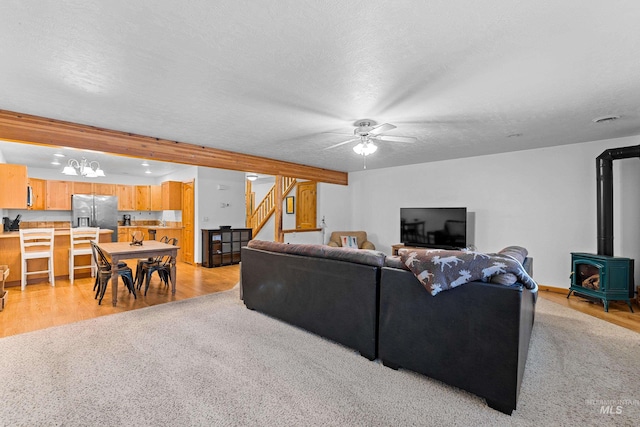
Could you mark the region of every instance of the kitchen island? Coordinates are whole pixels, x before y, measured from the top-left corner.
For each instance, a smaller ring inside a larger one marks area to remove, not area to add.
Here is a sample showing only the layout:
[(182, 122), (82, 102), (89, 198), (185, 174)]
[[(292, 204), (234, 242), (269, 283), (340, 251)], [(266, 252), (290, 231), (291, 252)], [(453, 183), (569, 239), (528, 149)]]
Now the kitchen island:
[[(22, 273), (19, 231), (12, 231), (0, 233), (0, 264), (8, 265), (11, 272), (5, 287), (20, 286), (20, 278)], [(66, 229), (56, 229), (54, 243), (54, 274), (56, 278), (67, 279), (69, 274), (69, 261), (70, 231), (67, 227)], [(45, 270), (47, 261), (43, 259), (30, 260), (30, 271), (41, 270)], [(112, 238), (113, 230), (107, 229), (100, 229), (99, 242), (111, 242)], [(47, 273), (29, 276), (29, 283), (39, 282), (48, 280)], [(76, 277), (87, 277), (91, 274), (88, 269), (86, 271), (80, 270), (76, 273)], [(87, 258), (86, 262), (77, 257), (78, 263), (88, 264), (88, 254)]]

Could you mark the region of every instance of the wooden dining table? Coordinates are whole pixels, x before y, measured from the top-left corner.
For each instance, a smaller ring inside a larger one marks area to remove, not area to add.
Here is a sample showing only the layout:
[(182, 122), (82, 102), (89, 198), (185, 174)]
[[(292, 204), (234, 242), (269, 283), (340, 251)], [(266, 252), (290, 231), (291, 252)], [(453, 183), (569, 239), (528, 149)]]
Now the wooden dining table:
[(111, 279), (112, 285), (112, 302), (113, 306), (117, 305), (118, 270), (117, 266), (120, 261), (125, 259), (158, 257), (163, 256), (171, 256), (170, 266), (170, 277), (172, 294), (176, 293), (176, 262), (177, 252), (180, 247), (153, 240), (142, 241), (142, 245), (134, 245), (128, 242), (101, 242), (97, 243), (98, 246), (110, 260), (112, 265), (111, 269), (112, 273)]

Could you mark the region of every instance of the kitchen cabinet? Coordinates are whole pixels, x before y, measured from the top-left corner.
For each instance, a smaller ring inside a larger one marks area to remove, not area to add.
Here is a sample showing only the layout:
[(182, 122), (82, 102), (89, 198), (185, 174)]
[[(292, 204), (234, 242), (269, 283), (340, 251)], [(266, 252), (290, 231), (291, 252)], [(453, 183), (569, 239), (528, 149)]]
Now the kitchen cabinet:
[(93, 194), (100, 195), (106, 195), (115, 196), (117, 195), (116, 186), (115, 184), (95, 183), (93, 185)]
[(89, 182), (79, 181), (76, 181), (72, 182), (72, 193), (70, 194), (78, 194), (89, 195), (93, 194), (93, 183)]
[(7, 164), (0, 164), (0, 209), (27, 209), (27, 167), (23, 165)]
[(162, 191), (162, 210), (182, 210), (182, 183), (177, 181), (166, 181), (161, 183)]
[(131, 236), (134, 232), (138, 230), (138, 228), (132, 227), (118, 227), (117, 234), (118, 232), (118, 242), (131, 242), (132, 240)]
[(150, 185), (135, 185), (135, 210), (142, 211), (146, 211), (150, 210)]
[(117, 232), (118, 242), (132, 242), (132, 235), (137, 232), (143, 232), (143, 240), (148, 240), (148, 230), (142, 227), (128, 226), (124, 227), (119, 225)]
[(116, 194), (118, 198), (118, 210), (132, 211), (135, 210), (135, 190), (134, 186), (128, 185), (116, 185)]
[(142, 239), (145, 240), (149, 240), (149, 229), (146, 227), (140, 227), (135, 230), (142, 233)]
[(150, 185), (150, 211), (158, 211), (163, 210), (162, 205), (162, 185)]
[(32, 194), (31, 206), (28, 207), (29, 210), (45, 210), (46, 180), (42, 179), (32, 178), (28, 178), (28, 184), (31, 188)]
[(46, 210), (71, 210), (72, 182), (67, 181), (47, 180), (46, 183), (46, 194), (45, 201)]
[[(160, 227), (156, 228), (149, 226), (149, 230), (155, 230), (156, 234), (155, 239), (160, 240), (165, 236), (170, 239), (175, 238), (177, 239), (177, 246), (182, 246), (181, 242), (182, 240), (182, 228), (166, 228)], [(182, 261), (182, 250), (179, 248), (176, 259), (178, 261)]]
[(132, 227), (129, 226), (125, 227), (118, 227), (118, 242), (132, 242), (132, 235), (137, 232), (141, 232), (144, 240), (149, 240), (148, 227)]

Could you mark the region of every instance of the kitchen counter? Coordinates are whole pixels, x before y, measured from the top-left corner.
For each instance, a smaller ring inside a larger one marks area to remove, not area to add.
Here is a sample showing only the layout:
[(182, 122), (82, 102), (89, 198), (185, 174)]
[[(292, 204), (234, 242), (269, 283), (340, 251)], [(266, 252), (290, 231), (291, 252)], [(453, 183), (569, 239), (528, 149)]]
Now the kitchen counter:
[[(0, 232), (0, 239), (4, 239), (19, 238), (19, 231), (11, 231), (7, 232)], [(53, 235), (57, 237), (60, 236), (70, 236), (70, 231), (69, 227), (64, 229), (56, 229)], [(115, 231), (110, 229), (100, 229), (100, 235), (110, 235)]]
[(146, 225), (136, 226), (138, 225), (130, 226), (123, 226), (119, 225), (117, 229), (155, 229), (176, 230), (182, 230), (183, 228), (182, 226), (178, 227), (174, 226), (168, 226), (150, 225)]
[[(21, 259), (19, 231), (13, 231), (0, 233), (0, 264), (5, 264), (9, 266), (10, 272), (6, 286), (19, 286), (21, 274)], [(63, 229), (56, 229), (54, 235), (54, 274), (56, 278), (68, 279), (69, 270), (69, 262), (70, 232), (69, 228)], [(45, 270), (47, 261), (44, 259), (29, 260), (29, 271)], [(111, 242), (114, 231), (110, 229), (100, 229), (99, 242)], [(33, 283), (47, 280), (47, 273), (29, 276), (29, 283)], [(76, 273), (76, 277), (89, 277), (89, 272), (87, 268), (86, 272), (82, 270), (77, 271), (81, 274)], [(87, 264), (81, 260), (81, 264)], [(86, 258), (91, 255), (85, 255)]]

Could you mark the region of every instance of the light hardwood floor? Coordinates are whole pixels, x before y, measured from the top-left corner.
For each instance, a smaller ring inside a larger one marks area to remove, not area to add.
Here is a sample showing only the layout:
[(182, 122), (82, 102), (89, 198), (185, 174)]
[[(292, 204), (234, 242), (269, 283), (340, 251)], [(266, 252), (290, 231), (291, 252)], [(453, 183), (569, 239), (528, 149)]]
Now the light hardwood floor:
[[(31, 284), (22, 292), (19, 287), (9, 287), (7, 301), (4, 311), (0, 313), (0, 337), (8, 336), (106, 315), (123, 312), (149, 306), (196, 297), (233, 288), (239, 280), (239, 265), (214, 268), (195, 267), (189, 264), (178, 262), (177, 267), (178, 284), (175, 296), (171, 295), (170, 291), (159, 284), (159, 279), (154, 275), (147, 296), (139, 296), (136, 300), (129, 294), (124, 286), (119, 286), (118, 305), (113, 308), (110, 302), (110, 285), (102, 305), (98, 306), (93, 293), (93, 279), (89, 278), (76, 279), (72, 286), (68, 280), (57, 279), (55, 288), (46, 283)], [(611, 302), (608, 313), (604, 312), (602, 304), (594, 304), (576, 296), (566, 297), (568, 290), (557, 288), (541, 287), (540, 297), (629, 329), (640, 333), (640, 307), (634, 303), (634, 313), (630, 313), (626, 303)]]
[[(118, 290), (118, 302), (116, 308), (111, 305), (111, 288), (110, 283), (101, 305), (94, 299), (95, 293), (93, 289), (94, 279), (87, 277), (75, 280), (73, 286), (68, 280), (56, 279), (56, 286), (52, 287), (46, 282), (28, 284), (23, 292), (19, 286), (6, 287), (8, 292), (4, 310), (0, 314), (0, 337), (8, 336), (92, 318), (204, 295), (233, 288), (239, 281), (239, 265), (211, 268), (197, 267), (178, 261), (176, 294), (172, 295), (170, 289), (160, 283), (158, 276), (154, 274), (146, 297), (138, 295), (137, 299), (130, 295), (120, 279)], [(127, 264), (135, 266), (135, 259)]]
[(640, 308), (636, 302), (632, 304), (634, 312), (631, 313), (626, 302), (609, 302), (609, 312), (604, 312), (604, 307), (602, 303), (593, 303), (583, 298), (573, 295), (567, 299), (568, 289), (552, 288), (542, 286), (538, 296), (570, 308), (637, 332), (640, 332)]

